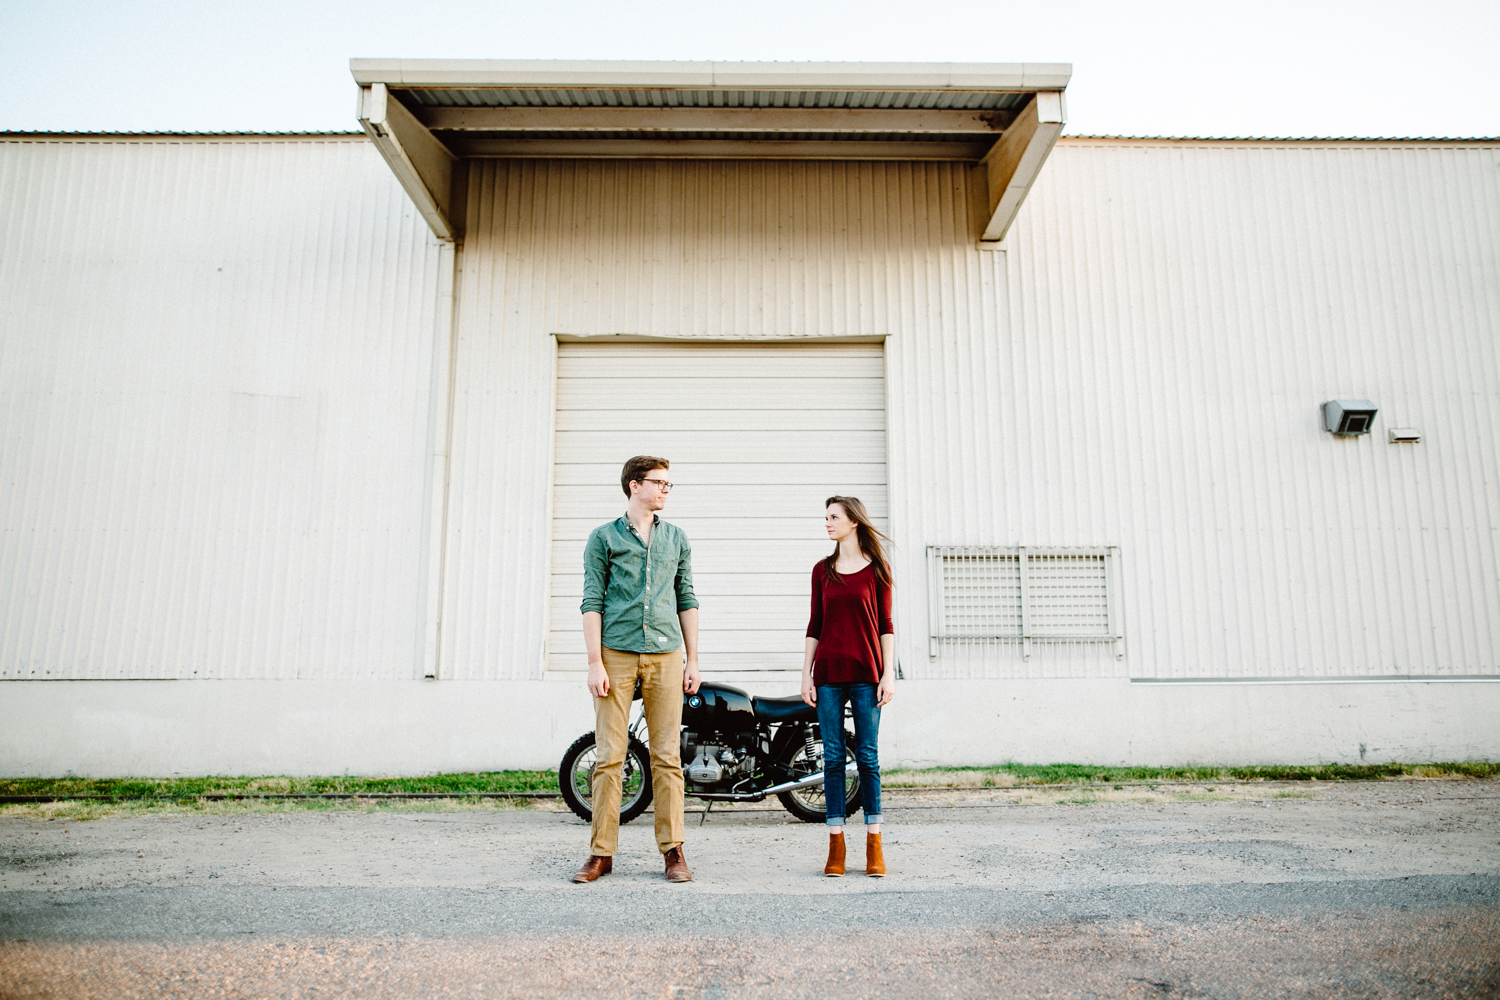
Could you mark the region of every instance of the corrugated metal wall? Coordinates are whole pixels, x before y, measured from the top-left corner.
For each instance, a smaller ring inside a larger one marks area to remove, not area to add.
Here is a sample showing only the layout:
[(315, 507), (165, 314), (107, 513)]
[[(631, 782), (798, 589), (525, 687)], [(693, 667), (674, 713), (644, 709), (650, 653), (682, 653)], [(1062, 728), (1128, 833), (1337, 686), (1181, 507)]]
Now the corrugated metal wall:
[[(1137, 142), (1060, 143), (1001, 254), (975, 250), (968, 174), (961, 165), (908, 163), (488, 161), (471, 172), (469, 239), (462, 256), (444, 657), (448, 677), (538, 677), (544, 658), (554, 334), (748, 339), (887, 335), (891, 525), (899, 546), (898, 629), (906, 676), (1077, 676), (1200, 677), (1490, 673), (1500, 670), (1499, 488), (1500, 401), (1497, 146)], [(924, 557), (927, 544), (1118, 545), (1127, 657), (1101, 645), (1037, 646), (1028, 662), (1015, 646), (948, 648), (929, 658)], [(1319, 403), (1353, 395), (1382, 404), (1376, 435), (1341, 441), (1318, 430)], [(1387, 445), (1386, 427), (1422, 427), (1422, 445)]]
[(331, 678), (420, 676), (431, 384), (441, 251), (364, 137), (0, 140), (0, 522), (0, 678)]
[[(905, 675), (1212, 677), (1498, 673), (1500, 662), (1500, 148), (1493, 144), (1200, 143), (1063, 140), (1034, 188), (1002, 254), (975, 251), (969, 172), (950, 163), (488, 161), (471, 171), (469, 239), (460, 256), (442, 676), (463, 678), (540, 677), (545, 653), (556, 334), (742, 339), (886, 336), (891, 526), (898, 544), (897, 620)], [(0, 141), (0, 677), (405, 677), (420, 672), (432, 527), (432, 437), (443, 424), (439, 290), (446, 258), (363, 139)], [(926, 545), (1118, 546), (1125, 659), (1102, 647), (952, 647), (927, 655)], [(1352, 395), (1381, 404), (1375, 435), (1340, 441), (1318, 429), (1319, 403)], [(1386, 444), (1387, 427), (1420, 427), (1421, 445)]]
[[(993, 351), (998, 391), (977, 413), (973, 456), (1001, 457), (971, 521), (1023, 540), (1077, 544), (1106, 540), (1121, 545), (1129, 674), (1143, 677), (1325, 676), (1500, 673), (1500, 256), (1500, 145), (1078, 142), (1061, 145), (1030, 196), (1006, 257), (1007, 333)], [(1381, 406), (1374, 434), (1343, 440), (1320, 430), (1320, 403), (1352, 396)], [(1420, 427), (1421, 445), (1388, 444), (1389, 427)]]

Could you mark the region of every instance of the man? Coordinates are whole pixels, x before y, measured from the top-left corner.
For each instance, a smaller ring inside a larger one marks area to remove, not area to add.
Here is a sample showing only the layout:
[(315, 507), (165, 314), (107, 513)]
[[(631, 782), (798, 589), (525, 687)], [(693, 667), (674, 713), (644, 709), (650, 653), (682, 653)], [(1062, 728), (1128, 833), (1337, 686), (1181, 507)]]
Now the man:
[(582, 622), (589, 666), (588, 688), (595, 701), (597, 762), (593, 774), (591, 855), (574, 877), (574, 882), (591, 882), (611, 871), (618, 840), (623, 768), (629, 738), (627, 728), (636, 680), (640, 680), (649, 735), (656, 838), (669, 882), (688, 882), (692, 877), (682, 850), (684, 785), (680, 756), (682, 694), (696, 692), (701, 682), (697, 662), (698, 603), (692, 590), (690, 545), (683, 531), (657, 517), (671, 492), (667, 459), (638, 455), (625, 462), (620, 483), (630, 503), (624, 516), (591, 532), (584, 553), (585, 572)]

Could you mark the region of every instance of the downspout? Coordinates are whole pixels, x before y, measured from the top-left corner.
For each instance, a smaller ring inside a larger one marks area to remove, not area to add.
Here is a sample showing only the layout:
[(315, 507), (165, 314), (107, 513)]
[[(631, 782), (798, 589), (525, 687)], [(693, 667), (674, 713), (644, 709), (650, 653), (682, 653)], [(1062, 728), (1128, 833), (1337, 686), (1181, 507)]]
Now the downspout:
[(455, 368), (456, 320), (460, 250), (467, 205), (468, 170), (466, 162), (454, 156), (381, 82), (361, 87), (357, 106), (360, 123), (439, 242), (437, 309), (433, 331), (433, 359), (429, 397), (427, 466), (424, 477), (427, 493), (427, 533), (422, 546), (425, 583), (422, 592), (420, 665), (423, 678), (438, 679), (442, 676), (442, 644)]
[(421, 665), (423, 678), (436, 680), (442, 677), (442, 643), (445, 590), (452, 432), (457, 328), (456, 322), (460, 249), (459, 243), (444, 241), (439, 248), (439, 279), (429, 411), (429, 448), (425, 480), (428, 488), (428, 532), (424, 547), (425, 584)]

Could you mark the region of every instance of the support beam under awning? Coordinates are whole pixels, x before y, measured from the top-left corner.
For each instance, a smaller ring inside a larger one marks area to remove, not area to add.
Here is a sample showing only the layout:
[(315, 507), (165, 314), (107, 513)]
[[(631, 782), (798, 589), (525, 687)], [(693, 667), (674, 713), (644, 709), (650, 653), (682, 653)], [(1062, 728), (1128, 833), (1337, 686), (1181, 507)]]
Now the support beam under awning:
[(835, 133), (896, 133), (998, 136), (1014, 121), (1014, 112), (999, 110), (972, 110), (722, 107), (574, 107), (499, 106), (493, 107), (423, 107), (415, 111), (424, 125), (433, 130), (518, 131), (756, 132)]
[(464, 184), (462, 163), (409, 111), (391, 96), (383, 83), (360, 88), (359, 121), (437, 238), (446, 242), (456, 241), (462, 237)]
[(1006, 235), (1031, 185), (1039, 174), (1065, 124), (1065, 108), (1062, 91), (1043, 91), (1035, 94), (1017, 116), (1014, 122), (980, 162), (987, 182), (988, 200), (988, 220), (980, 238), (980, 248), (996, 248)]
[(900, 141), (795, 140), (683, 139), (670, 134), (636, 133), (642, 138), (574, 139), (534, 139), (515, 133), (494, 136), (483, 133), (444, 133), (448, 147), (461, 157), (491, 157), (725, 159), (965, 161), (972, 164), (982, 156), (992, 142)]

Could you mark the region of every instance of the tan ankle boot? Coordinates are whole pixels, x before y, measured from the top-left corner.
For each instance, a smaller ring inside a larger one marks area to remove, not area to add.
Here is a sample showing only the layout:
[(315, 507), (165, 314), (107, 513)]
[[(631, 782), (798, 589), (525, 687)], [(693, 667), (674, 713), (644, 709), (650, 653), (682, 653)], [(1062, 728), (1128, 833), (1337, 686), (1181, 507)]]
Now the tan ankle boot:
[(871, 877), (886, 877), (886, 870), (880, 833), (867, 833), (867, 842), (866, 851), (867, 855), (866, 874)]
[(828, 859), (824, 871), (825, 876), (832, 877), (842, 877), (845, 873), (845, 838), (843, 832), (830, 834)]

